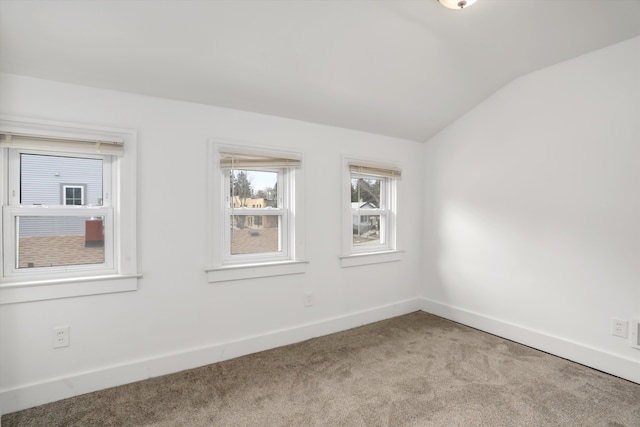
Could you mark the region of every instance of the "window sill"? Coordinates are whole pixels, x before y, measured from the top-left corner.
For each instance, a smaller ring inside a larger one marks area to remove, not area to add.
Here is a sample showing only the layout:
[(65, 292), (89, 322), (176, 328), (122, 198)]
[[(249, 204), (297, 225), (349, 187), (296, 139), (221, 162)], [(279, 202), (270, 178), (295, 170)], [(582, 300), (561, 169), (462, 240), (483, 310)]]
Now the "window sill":
[(390, 251), (367, 253), (362, 253), (352, 254), (340, 257), (341, 267), (344, 268), (366, 265), (383, 263), (401, 261), (403, 256), (404, 251), (398, 251), (394, 250)]
[(115, 275), (61, 279), (8, 283), (0, 284), (0, 305), (54, 299), (132, 291), (137, 290), (137, 279), (143, 276), (140, 273), (130, 275)]
[(208, 276), (208, 282), (213, 283), (265, 277), (278, 276), (296, 274), (302, 274), (306, 272), (306, 265), (309, 261), (287, 261), (281, 262), (254, 264), (249, 264), (228, 266), (211, 268), (205, 268)]

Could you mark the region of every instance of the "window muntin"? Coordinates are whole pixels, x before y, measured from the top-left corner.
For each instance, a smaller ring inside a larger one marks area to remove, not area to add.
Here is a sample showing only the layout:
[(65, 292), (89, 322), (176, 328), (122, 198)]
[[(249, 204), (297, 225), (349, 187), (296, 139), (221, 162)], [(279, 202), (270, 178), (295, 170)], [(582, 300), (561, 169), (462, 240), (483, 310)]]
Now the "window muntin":
[(254, 169), (230, 169), (225, 171), (225, 259), (226, 263), (256, 262), (283, 259), (289, 259), (289, 241), (290, 231), (288, 226), (289, 220), (288, 198), (283, 190), (286, 185), (287, 172), (285, 168), (270, 169), (266, 168)]

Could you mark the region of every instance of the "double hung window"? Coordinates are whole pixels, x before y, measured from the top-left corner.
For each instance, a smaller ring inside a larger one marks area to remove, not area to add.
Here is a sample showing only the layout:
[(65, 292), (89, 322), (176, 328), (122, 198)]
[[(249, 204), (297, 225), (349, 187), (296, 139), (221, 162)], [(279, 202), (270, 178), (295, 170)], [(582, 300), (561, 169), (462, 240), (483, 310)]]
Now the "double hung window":
[(349, 206), (346, 210), (349, 214), (348, 219), (345, 215), (345, 228), (343, 266), (360, 265), (360, 261), (347, 261), (351, 257), (361, 255), (389, 253), (396, 250), (396, 229), (397, 219), (396, 202), (397, 182), (401, 175), (400, 169), (394, 166), (384, 165), (350, 159), (345, 159), (347, 192), (345, 199), (348, 200)]
[[(14, 137), (9, 133), (3, 141), (3, 146), (10, 147), (8, 158), (9, 186), (8, 204), (3, 208), (4, 229), (8, 231), (5, 241), (4, 277), (23, 277), (46, 274), (65, 274), (90, 270), (107, 270), (113, 268), (113, 207), (111, 203), (111, 155), (96, 155), (94, 149), (88, 149), (81, 153), (83, 147), (75, 147), (76, 153), (41, 151), (30, 147), (38, 147), (39, 139)], [(63, 184), (59, 181), (70, 178), (84, 180), (83, 186)], [(84, 197), (84, 185), (89, 190), (89, 197)]]
[(225, 190), (225, 261), (230, 264), (264, 260), (289, 259), (289, 220), (290, 216), (288, 186), (290, 169), (297, 166), (298, 162), (260, 156), (250, 156), (233, 153), (222, 153), (221, 167), (224, 172)]
[[(126, 169), (121, 165), (125, 153), (124, 138), (99, 132), (95, 134), (75, 134), (65, 127), (64, 137), (55, 126), (32, 125), (17, 131), (14, 126), (3, 124), (0, 134), (0, 162), (2, 166), (2, 274), (0, 283), (2, 291), (0, 302), (12, 302), (27, 300), (54, 298), (135, 289), (135, 282), (115, 285), (84, 286), (77, 294), (63, 284), (82, 281), (111, 280), (135, 276), (135, 236), (124, 239), (123, 230), (135, 230), (135, 207), (132, 200), (135, 195), (135, 180), (126, 182), (134, 187), (121, 191), (120, 183), (133, 175), (131, 163)], [(45, 284), (53, 286), (39, 294)]]
[[(248, 277), (257, 277), (273, 274), (259, 272), (261, 267), (300, 261), (301, 252), (299, 223), (300, 193), (296, 194), (296, 188), (301, 182), (301, 160), (298, 154), (267, 150), (255, 150), (237, 146), (227, 147), (215, 146), (213, 159), (214, 167), (212, 196), (218, 208), (214, 208), (212, 217), (213, 267), (207, 269), (210, 281), (245, 278), (245, 274), (237, 273), (238, 269), (249, 266), (252, 270)], [(235, 269), (236, 273), (229, 275), (229, 269)], [(215, 185), (216, 180), (222, 185)], [(295, 272), (301, 272), (298, 267)]]

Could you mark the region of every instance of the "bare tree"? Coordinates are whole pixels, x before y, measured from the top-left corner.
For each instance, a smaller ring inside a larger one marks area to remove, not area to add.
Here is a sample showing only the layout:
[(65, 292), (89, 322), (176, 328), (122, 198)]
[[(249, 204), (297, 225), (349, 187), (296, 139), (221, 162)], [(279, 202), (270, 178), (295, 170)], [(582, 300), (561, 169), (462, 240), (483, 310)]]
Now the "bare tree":
[[(231, 178), (231, 192), (233, 207), (235, 205), (236, 196), (240, 202), (240, 207), (246, 207), (247, 203), (247, 199), (251, 198), (253, 192), (250, 180), (245, 171), (239, 170), (241, 171), (232, 171)], [(241, 215), (235, 217), (236, 225), (240, 228), (244, 228), (245, 224), (245, 216)]]

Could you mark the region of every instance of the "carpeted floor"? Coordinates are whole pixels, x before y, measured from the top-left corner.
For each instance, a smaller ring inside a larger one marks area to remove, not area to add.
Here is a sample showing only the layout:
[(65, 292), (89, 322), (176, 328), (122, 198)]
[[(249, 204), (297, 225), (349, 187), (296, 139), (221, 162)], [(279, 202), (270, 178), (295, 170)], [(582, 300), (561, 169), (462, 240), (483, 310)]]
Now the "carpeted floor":
[(390, 426), (575, 426), (640, 427), (640, 385), (620, 379), (524, 346), (421, 312), (417, 312), (388, 320), (296, 344), (178, 373), (89, 394), (2, 416), (2, 426)]

